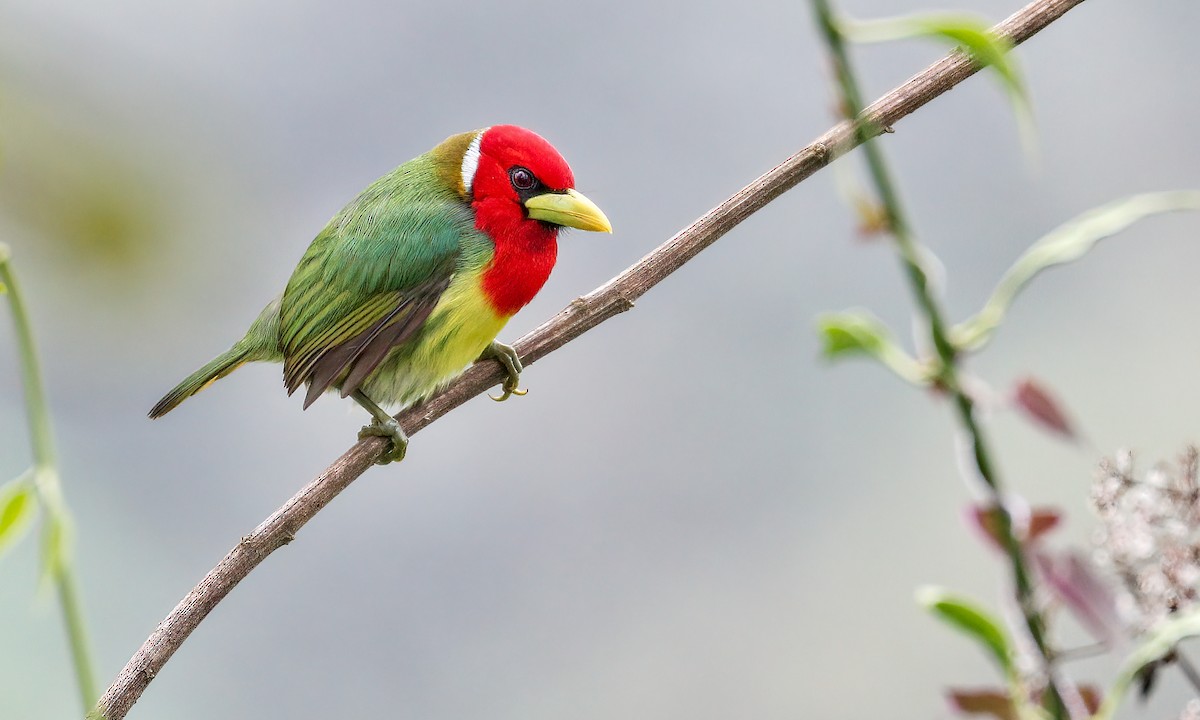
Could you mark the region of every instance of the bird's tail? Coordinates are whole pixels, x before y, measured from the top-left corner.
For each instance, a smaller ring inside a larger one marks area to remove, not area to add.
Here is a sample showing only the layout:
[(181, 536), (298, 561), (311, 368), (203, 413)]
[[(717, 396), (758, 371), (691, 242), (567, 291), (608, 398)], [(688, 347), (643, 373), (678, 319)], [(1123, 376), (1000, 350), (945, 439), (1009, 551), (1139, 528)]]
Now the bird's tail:
[(161, 417), (172, 410), (185, 400), (204, 389), (212, 383), (226, 376), (245, 363), (257, 361), (282, 361), (282, 353), (278, 347), (278, 330), (281, 298), (276, 298), (263, 309), (243, 338), (233, 345), (231, 349), (220, 355), (186, 378), (155, 405), (148, 414), (152, 419)]
[(242, 343), (237, 343), (229, 350), (217, 357), (189, 376), (160, 400), (150, 411), (148, 415), (152, 419), (161, 417), (172, 410), (188, 398), (204, 389), (217, 380), (226, 376), (246, 362), (253, 360), (251, 349)]

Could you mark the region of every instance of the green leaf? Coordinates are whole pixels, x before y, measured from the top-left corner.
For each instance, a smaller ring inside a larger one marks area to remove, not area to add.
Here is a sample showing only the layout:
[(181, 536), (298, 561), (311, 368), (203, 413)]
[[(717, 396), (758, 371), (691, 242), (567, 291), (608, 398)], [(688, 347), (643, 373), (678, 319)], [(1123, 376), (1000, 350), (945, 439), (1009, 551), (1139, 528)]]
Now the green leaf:
[(822, 352), (828, 360), (850, 355), (866, 355), (876, 358), (908, 382), (919, 385), (928, 384), (929, 374), (924, 367), (900, 348), (885, 325), (877, 318), (864, 311), (855, 310), (845, 312), (824, 314), (817, 319), (818, 331), (823, 343)]
[(1015, 669), (1013, 665), (1011, 647), (1007, 634), (1000, 622), (988, 612), (972, 601), (937, 587), (926, 587), (917, 592), (917, 602), (942, 621), (978, 641), (993, 658), (1004, 672), (1007, 678), (1015, 678)]
[(959, 13), (925, 13), (895, 18), (867, 21), (851, 21), (844, 23), (844, 34), (859, 42), (879, 42), (913, 38), (928, 38), (960, 48), (979, 65), (993, 70), (1014, 109), (1023, 145), (1027, 148), (1034, 148), (1034, 138), (1032, 114), (1029, 98), (1022, 76), (1010, 51), (1014, 45), (1008, 39), (991, 32), (989, 23), (981, 17)]
[(31, 480), (33, 472), (28, 472), (20, 477), (0, 487), (0, 554), (21, 539), (28, 530), (36, 514), (38, 504), (36, 490)]
[(1098, 712), (1093, 716), (1093, 720), (1110, 720), (1128, 689), (1143, 668), (1170, 653), (1178, 643), (1187, 638), (1200, 635), (1200, 608), (1196, 608), (1162, 623), (1146, 636), (1142, 643), (1130, 653), (1116, 679), (1110, 688)]
[(1089, 211), (1061, 226), (1039, 240), (1023, 254), (1004, 276), (982, 310), (976, 315), (951, 330), (951, 341), (963, 350), (975, 350), (984, 346), (1001, 322), (1018, 293), (1038, 274), (1048, 268), (1079, 259), (1101, 240), (1122, 231), (1143, 218), (1167, 212), (1200, 209), (1200, 191), (1171, 191), (1131, 196)]
[(818, 326), (821, 336), (824, 341), (823, 351), (826, 357), (831, 359), (841, 355), (858, 353), (877, 355), (881, 352), (889, 334), (887, 329), (878, 319), (861, 312), (849, 311), (844, 313), (826, 314), (818, 319)]

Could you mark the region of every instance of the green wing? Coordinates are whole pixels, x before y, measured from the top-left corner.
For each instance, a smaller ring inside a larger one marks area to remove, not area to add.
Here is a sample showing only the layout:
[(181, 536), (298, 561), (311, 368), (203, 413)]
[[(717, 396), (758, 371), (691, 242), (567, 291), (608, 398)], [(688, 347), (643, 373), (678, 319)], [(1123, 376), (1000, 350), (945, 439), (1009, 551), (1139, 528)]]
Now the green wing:
[(375, 183), (333, 219), (309, 247), (288, 284), (282, 300), (279, 338), (284, 357), (284, 378), (289, 394), (308, 382), (305, 409), (330, 387), (339, 386), (343, 398), (356, 390), (385, 359), (390, 350), (410, 340), (423, 325), (466, 255), (478, 255), (478, 236), (467, 206), (437, 190), (438, 184), (430, 182), (424, 156), (407, 163)]

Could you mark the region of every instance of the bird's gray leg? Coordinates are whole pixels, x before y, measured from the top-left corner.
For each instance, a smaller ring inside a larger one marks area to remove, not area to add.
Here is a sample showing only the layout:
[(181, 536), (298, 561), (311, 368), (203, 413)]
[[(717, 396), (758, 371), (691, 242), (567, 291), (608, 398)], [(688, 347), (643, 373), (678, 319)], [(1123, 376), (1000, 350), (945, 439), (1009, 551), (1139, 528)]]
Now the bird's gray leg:
[(502, 385), (503, 394), (498, 397), (489, 395), (494, 401), (503, 401), (514, 395), (523, 396), (527, 394), (528, 390), (519, 389), (519, 381), (523, 366), (517, 353), (513, 347), (494, 340), (480, 355), (480, 359), (494, 359), (500, 362), (509, 374)]
[(384, 465), (404, 458), (409, 440), (407, 436), (396, 420), (360, 390), (356, 390), (351, 394), (352, 398), (373, 416), (372, 424), (363, 427), (358, 434), (360, 439), (370, 436), (378, 436), (388, 438), (392, 441), (392, 448), (376, 460), (377, 464)]

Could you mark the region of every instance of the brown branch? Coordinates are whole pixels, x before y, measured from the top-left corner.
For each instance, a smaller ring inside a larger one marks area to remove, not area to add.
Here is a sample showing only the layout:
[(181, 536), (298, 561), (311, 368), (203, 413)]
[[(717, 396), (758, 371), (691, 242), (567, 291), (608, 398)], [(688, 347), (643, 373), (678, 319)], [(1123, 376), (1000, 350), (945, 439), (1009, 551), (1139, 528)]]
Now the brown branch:
[[(843, 122), (721, 203), (607, 283), (575, 301), (514, 344), (527, 366), (606, 320), (633, 307), (634, 301), (759, 209), (856, 146), (860, 136), (850, 122)], [(302, 526), (367, 469), (386, 448), (388, 440), (374, 437), (361, 440), (238, 543), (188, 594), (159, 625), (119, 674), (88, 717), (120, 720), (187, 637), (234, 586), (275, 550), (291, 541)], [(894, 124), (975, 73), (979, 68), (964, 54), (955, 50), (864, 110), (865, 139)], [(442, 392), (420, 406), (403, 411), (396, 417), (410, 436), (503, 379), (499, 363), (487, 362), (474, 365)], [(1019, 45), (1084, 0), (1036, 0), (992, 29)]]

